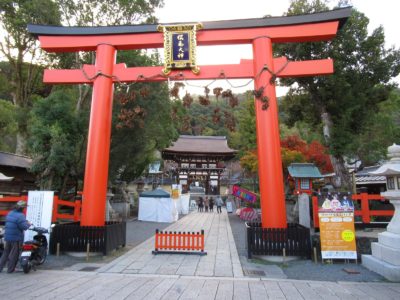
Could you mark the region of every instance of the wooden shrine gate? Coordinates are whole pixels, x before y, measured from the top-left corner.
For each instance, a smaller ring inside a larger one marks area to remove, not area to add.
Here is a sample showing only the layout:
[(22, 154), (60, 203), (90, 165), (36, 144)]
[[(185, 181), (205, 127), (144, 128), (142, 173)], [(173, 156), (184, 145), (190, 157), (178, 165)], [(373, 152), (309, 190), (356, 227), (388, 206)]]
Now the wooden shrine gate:
[(289, 62), (283, 57), (274, 59), (272, 48), (273, 43), (324, 41), (332, 39), (351, 13), (351, 7), (314, 14), (295, 16), (210, 22), (203, 22), (202, 29), (197, 32), (197, 45), (251, 44), (253, 48), (253, 60), (243, 60), (238, 64), (207, 66), (201, 66), (195, 70), (185, 69), (173, 70), (168, 75), (162, 67), (138, 67), (128, 68), (123, 64), (116, 64), (116, 54), (118, 50), (161, 48), (164, 42), (163, 33), (157, 31), (158, 25), (143, 25), (104, 27), (61, 27), (38, 25), (28, 25), (29, 32), (37, 36), (43, 49), (50, 52), (96, 51), (96, 65), (84, 65), (82, 69), (68, 70), (45, 70), (44, 82), (50, 84), (68, 83), (73, 84), (93, 84), (93, 91), (89, 129), (83, 195), (81, 226), (104, 226), (105, 207), (107, 187), (113, 95), (113, 84), (117, 82), (138, 82), (176, 80), (233, 79), (254, 78), (255, 89), (258, 93), (255, 103), (262, 219), (262, 227), (267, 228), (287, 228), (279, 133), (278, 115), (275, 91), (275, 77), (293, 77), (333, 74), (333, 63), (331, 59)]

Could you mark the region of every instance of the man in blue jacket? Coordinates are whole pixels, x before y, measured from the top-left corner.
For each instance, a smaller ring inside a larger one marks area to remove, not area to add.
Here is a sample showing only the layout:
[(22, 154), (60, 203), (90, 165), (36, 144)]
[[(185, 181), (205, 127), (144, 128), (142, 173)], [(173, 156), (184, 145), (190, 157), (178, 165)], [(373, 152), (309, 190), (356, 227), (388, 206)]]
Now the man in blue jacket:
[(0, 260), (0, 273), (2, 271), (7, 261), (8, 261), (7, 273), (11, 273), (14, 272), (18, 260), (20, 249), (24, 239), (24, 231), (28, 229), (31, 224), (30, 222), (26, 220), (25, 216), (23, 213), (23, 209), (27, 207), (27, 202), (20, 200), (22, 201), (18, 201), (14, 210), (10, 211), (6, 217), (5, 224), (5, 234), (4, 238), (6, 243), (5, 249), (2, 256)]

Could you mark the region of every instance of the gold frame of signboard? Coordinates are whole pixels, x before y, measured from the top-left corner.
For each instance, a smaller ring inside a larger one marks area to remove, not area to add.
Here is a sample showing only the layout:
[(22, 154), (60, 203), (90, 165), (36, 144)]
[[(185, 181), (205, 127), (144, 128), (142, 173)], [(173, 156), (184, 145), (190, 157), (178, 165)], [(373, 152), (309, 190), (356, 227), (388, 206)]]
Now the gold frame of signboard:
[[(197, 43), (196, 36), (197, 30), (204, 28), (200, 22), (195, 24), (188, 24), (166, 25), (159, 25), (157, 30), (164, 33), (164, 68), (161, 72), (165, 75), (167, 75), (174, 69), (191, 69), (194, 74), (200, 74), (200, 68), (196, 64), (196, 49)], [(182, 48), (182, 52), (175, 55), (174, 46), (177, 46), (180, 51)], [(180, 47), (174, 42), (182, 43), (182, 47)], [(173, 41), (176, 36), (177, 41)], [(184, 48), (187, 51), (183, 51)], [(180, 57), (176, 56), (180, 55)]]

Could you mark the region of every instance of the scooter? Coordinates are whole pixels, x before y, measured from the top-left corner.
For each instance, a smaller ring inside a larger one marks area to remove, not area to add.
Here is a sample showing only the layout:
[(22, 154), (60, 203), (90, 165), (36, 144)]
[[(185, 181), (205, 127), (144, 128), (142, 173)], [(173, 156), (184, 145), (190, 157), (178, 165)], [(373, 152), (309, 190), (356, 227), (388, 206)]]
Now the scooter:
[(48, 229), (40, 227), (35, 227), (33, 226), (28, 229), (37, 232), (32, 241), (27, 241), (23, 243), (22, 248), (22, 252), (20, 256), (20, 264), (25, 274), (29, 273), (32, 268), (36, 271), (36, 266), (42, 264), (46, 261), (48, 249), (48, 244), (47, 237), (43, 234), (49, 233)]

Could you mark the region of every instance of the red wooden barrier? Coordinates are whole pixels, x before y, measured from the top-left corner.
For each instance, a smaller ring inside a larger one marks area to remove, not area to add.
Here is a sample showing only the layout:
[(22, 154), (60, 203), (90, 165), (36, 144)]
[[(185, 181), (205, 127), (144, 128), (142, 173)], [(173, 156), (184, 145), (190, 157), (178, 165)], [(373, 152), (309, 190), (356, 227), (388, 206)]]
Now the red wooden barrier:
[[(361, 209), (355, 208), (354, 215), (362, 217), (362, 223), (367, 224), (371, 223), (371, 216), (393, 216), (395, 210), (371, 210), (369, 206), (369, 201), (380, 201), (385, 199), (380, 195), (374, 194), (363, 193), (359, 194), (352, 194), (352, 200), (361, 200)], [(315, 229), (319, 227), (318, 210), (318, 197), (313, 195), (312, 200), (312, 205), (314, 225)]]
[[(53, 204), (52, 221), (53, 223), (61, 219), (68, 220), (76, 222), (80, 220), (81, 210), (81, 201), (78, 200), (73, 202), (59, 199), (57, 195), (54, 196)], [(28, 195), (22, 195), (20, 196), (9, 196), (0, 198), (0, 202), (8, 202), (15, 203), (21, 200), (28, 201)], [(72, 207), (74, 210), (73, 214), (64, 214), (58, 213), (58, 209), (60, 205), (65, 206)], [(10, 210), (0, 210), (0, 216), (6, 216)], [(11, 206), (10, 209), (13, 209), (14, 205)], [(26, 213), (26, 210), (23, 211)]]
[[(81, 201), (77, 200), (73, 202), (59, 199), (58, 196), (54, 196), (53, 206), (52, 221), (53, 223), (60, 219), (64, 220), (68, 220), (76, 222), (80, 220), (81, 210)], [(73, 214), (63, 214), (58, 212), (58, 209), (60, 205), (74, 208), (74, 210)]]
[[(12, 204), (11, 210), (12, 209), (13, 209), (15, 204), (19, 201), (22, 200), (27, 201), (27, 195), (23, 195), (21, 196), (12, 196), (2, 197), (0, 198), (0, 202), (11, 202)], [(0, 210), (0, 216), (6, 216), (10, 210), (6, 210), (2, 209), (4, 210)], [(26, 213), (26, 209), (25, 208), (24, 213)]]
[(204, 229), (199, 232), (195, 233), (195, 232), (190, 233), (190, 232), (184, 233), (186, 232), (163, 232), (156, 229), (155, 240), (155, 250), (151, 252), (154, 254), (166, 253), (169, 254), (195, 254), (204, 255), (208, 254), (204, 251)]

